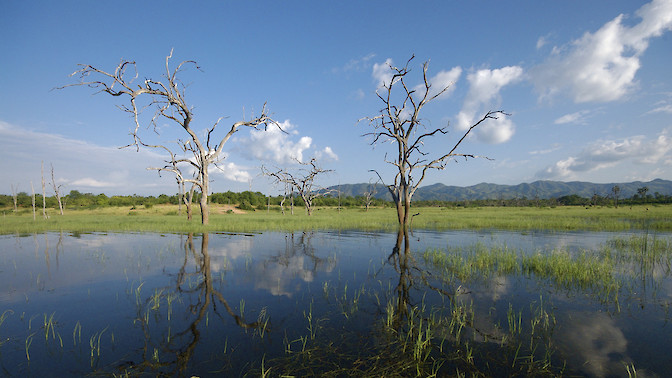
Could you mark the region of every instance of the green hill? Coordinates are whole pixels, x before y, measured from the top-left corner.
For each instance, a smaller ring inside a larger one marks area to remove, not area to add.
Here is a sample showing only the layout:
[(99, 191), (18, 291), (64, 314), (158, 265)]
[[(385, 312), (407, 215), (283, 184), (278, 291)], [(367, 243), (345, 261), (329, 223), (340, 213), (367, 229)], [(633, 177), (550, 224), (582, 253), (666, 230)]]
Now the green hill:
[[(537, 181), (530, 183), (524, 183), (516, 185), (503, 185), (484, 183), (466, 187), (450, 186), (439, 183), (418, 188), (413, 198), (416, 201), (432, 200), (451, 201), (493, 199), (534, 198), (547, 199), (560, 197), (574, 194), (582, 197), (589, 198), (596, 194), (606, 197), (612, 195), (612, 188), (617, 185), (620, 189), (620, 198), (629, 198), (636, 194), (638, 189), (644, 187), (648, 188), (647, 194), (652, 195), (658, 193), (662, 195), (672, 195), (672, 181), (659, 179), (646, 182), (638, 181), (626, 183), (605, 183), (601, 184), (575, 181), (571, 182), (549, 181)], [(362, 183), (358, 184), (343, 184), (329, 189), (339, 190), (343, 196), (361, 196), (372, 189), (370, 184)], [(391, 196), (385, 187), (381, 184), (376, 184), (375, 197), (390, 200)]]

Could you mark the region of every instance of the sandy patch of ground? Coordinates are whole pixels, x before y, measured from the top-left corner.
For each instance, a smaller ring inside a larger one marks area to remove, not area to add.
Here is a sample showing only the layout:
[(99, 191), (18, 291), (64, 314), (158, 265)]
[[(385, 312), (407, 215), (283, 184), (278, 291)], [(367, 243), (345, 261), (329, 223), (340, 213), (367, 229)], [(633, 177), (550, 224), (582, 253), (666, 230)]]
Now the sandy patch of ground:
[(220, 214), (224, 214), (228, 212), (230, 210), (235, 214), (245, 214), (246, 212), (237, 208), (233, 205), (217, 205), (216, 210), (216, 212)]

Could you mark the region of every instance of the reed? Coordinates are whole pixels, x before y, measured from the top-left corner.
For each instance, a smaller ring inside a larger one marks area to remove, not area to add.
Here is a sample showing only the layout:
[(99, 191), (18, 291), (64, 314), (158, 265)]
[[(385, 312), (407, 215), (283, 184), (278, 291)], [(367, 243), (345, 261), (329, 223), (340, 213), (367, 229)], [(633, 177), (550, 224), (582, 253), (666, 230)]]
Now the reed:
[[(13, 310), (9, 309), (7, 310), (5, 310), (0, 316), (0, 328), (8, 316), (13, 314), (14, 312)], [(7, 341), (10, 339), (4, 340), (5, 339), (0, 339), (0, 347)]]

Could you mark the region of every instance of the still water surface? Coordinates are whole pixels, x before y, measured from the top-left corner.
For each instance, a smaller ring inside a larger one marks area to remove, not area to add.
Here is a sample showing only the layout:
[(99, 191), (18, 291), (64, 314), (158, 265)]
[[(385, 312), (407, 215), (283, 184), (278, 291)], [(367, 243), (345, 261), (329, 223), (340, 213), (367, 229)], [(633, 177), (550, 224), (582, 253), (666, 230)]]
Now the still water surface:
[[(622, 279), (616, 292), (604, 294), (594, 287), (559, 285), (552, 280), (528, 274), (494, 274), (471, 280), (451, 278), (423, 259), (423, 252), (434, 248), (505, 247), (527, 255), (563, 252), (573, 255), (602, 249), (614, 237), (629, 238), (630, 234), (453, 231), (441, 232), (417, 231), (408, 236), (408, 249), (398, 242), (397, 233), (351, 232), (318, 232), (242, 234), (62, 233), (0, 236), (0, 375), (13, 376), (115, 375), (240, 376), (295, 374), (378, 375), (391, 372), (382, 365), (399, 364), (396, 374), (412, 376), (418, 373), (417, 362), (440, 375), (473, 371), (504, 376), (523, 372), (595, 376), (626, 375), (635, 368), (639, 376), (666, 376), (672, 369), (672, 334), (669, 310), (672, 297), (669, 256), (646, 263), (629, 260), (617, 274)], [(463, 332), (453, 326), (467, 308)], [(655, 237), (668, 240), (668, 234)]]

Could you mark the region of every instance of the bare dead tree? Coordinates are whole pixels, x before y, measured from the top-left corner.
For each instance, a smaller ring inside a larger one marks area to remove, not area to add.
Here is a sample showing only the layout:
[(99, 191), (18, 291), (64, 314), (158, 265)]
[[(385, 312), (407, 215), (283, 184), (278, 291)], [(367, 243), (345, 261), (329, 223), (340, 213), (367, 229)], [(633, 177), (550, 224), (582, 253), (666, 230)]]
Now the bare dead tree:
[(12, 195), (14, 208), (14, 212), (15, 214), (18, 210), (18, 192), (17, 194), (18, 187), (18, 183), (16, 186), (13, 184), (11, 184)]
[[(187, 210), (187, 219), (192, 221), (192, 204), (193, 196), (196, 186), (197, 177), (195, 176), (190, 179), (185, 179), (181, 170), (180, 163), (187, 163), (189, 159), (181, 159), (177, 158), (174, 152), (168, 148), (162, 145), (149, 146), (149, 147), (156, 148), (162, 148), (169, 154), (170, 158), (163, 167), (148, 167), (147, 170), (156, 170), (160, 177), (162, 172), (169, 172), (175, 175), (178, 186), (179, 193), (178, 208), (179, 213), (181, 210), (181, 204), (184, 203)], [(178, 141), (177, 143), (183, 154), (190, 150), (188, 148), (189, 143), (181, 141)], [(188, 193), (185, 190), (185, 182), (190, 182), (192, 185)]]
[[(431, 169), (443, 170), (448, 162), (459, 157), (466, 159), (480, 157), (489, 158), (472, 154), (457, 153), (457, 149), (474, 128), (489, 119), (495, 119), (500, 115), (507, 115), (502, 111), (489, 111), (479, 120), (468, 128), (457, 142), (446, 152), (435, 158), (430, 157), (428, 152), (424, 152), (424, 143), (428, 138), (448, 134), (448, 125), (431, 130), (426, 128), (420, 113), (423, 107), (446, 92), (451, 87), (449, 85), (436, 91), (431, 90), (432, 86), (427, 76), (428, 62), (422, 64), (422, 84), (419, 89), (407, 85), (407, 76), (410, 72), (409, 64), (414, 59), (413, 55), (402, 68), (389, 65), (392, 75), (390, 81), (383, 84), (382, 89), (375, 92), (384, 105), (377, 116), (361, 118), (359, 122), (366, 120), (374, 130), (363, 135), (372, 137), (371, 145), (391, 141), (397, 148), (395, 158), (389, 159), (385, 154), (385, 161), (397, 168), (393, 183), (386, 184), (378, 172), (374, 170), (383, 184), (387, 187), (395, 203), (400, 226), (405, 228), (409, 225), (411, 200), (413, 195)], [(400, 103), (396, 104), (396, 99), (400, 99)]]
[(63, 207), (60, 190), (62, 186), (63, 185), (56, 185), (54, 170), (53, 164), (51, 164), (51, 172), (52, 186), (58, 203), (60, 214), (61, 215), (65, 214), (64, 213)]
[(33, 217), (34, 222), (36, 219), (36, 203), (34, 186), (32, 180), (31, 183), (32, 201)]
[(334, 171), (332, 170), (321, 169), (314, 157), (308, 162), (302, 162), (297, 159), (293, 159), (301, 166), (296, 172), (292, 172), (286, 169), (278, 169), (274, 171), (270, 171), (262, 165), (261, 169), (263, 175), (268, 176), (274, 179), (276, 183), (282, 183), (287, 184), (293, 194), (294, 190), (303, 200), (308, 216), (312, 215), (314, 199), (327, 194), (331, 192), (316, 185), (315, 181), (317, 176), (326, 173)]
[(48, 218), (46, 210), (46, 189), (45, 185), (44, 168), (44, 163), (42, 160), (41, 167), (41, 178), (42, 190), (43, 214), (43, 218), (46, 219)]
[(374, 182), (373, 184), (370, 179), (367, 191), (364, 192), (364, 203), (366, 211), (368, 212), (370, 205), (371, 205), (377, 191), (377, 185), (378, 181)]
[[(138, 82), (136, 62), (122, 59), (112, 73), (81, 63), (79, 69), (70, 75), (78, 78), (80, 82), (60, 87), (59, 89), (71, 86), (86, 86), (108, 94), (114, 97), (123, 97), (128, 99), (129, 103), (119, 106), (122, 110), (131, 114), (134, 121), (134, 128), (131, 132), (132, 143), (121, 148), (134, 146), (137, 150), (141, 147), (169, 149), (165, 146), (147, 144), (142, 141), (140, 134), (142, 109), (154, 108), (154, 113), (147, 123), (147, 128), (152, 128), (155, 133), (159, 133), (157, 122), (161, 120), (171, 121), (185, 131), (189, 137), (182, 145), (189, 157), (174, 158), (170, 161), (180, 165), (192, 166), (196, 173), (194, 178), (183, 178), (185, 182), (194, 184), (201, 193), (200, 203), (202, 224), (209, 224), (209, 214), (208, 199), (210, 188), (209, 168), (211, 164), (215, 164), (222, 159), (221, 154), (224, 145), (239, 128), (246, 127), (257, 129), (265, 129), (270, 124), (279, 125), (270, 118), (265, 103), (259, 116), (252, 115), (251, 119), (233, 123), (229, 131), (220, 138), (215, 139), (215, 130), (224, 117), (220, 117), (204, 134), (206, 138), (204, 142), (192, 127), (193, 109), (186, 101), (186, 87), (177, 75), (189, 66), (200, 69), (194, 60), (184, 60), (171, 70), (170, 63), (173, 54), (172, 50), (165, 60), (165, 73), (161, 80), (147, 79)], [(145, 100), (144, 105), (138, 102)]]

